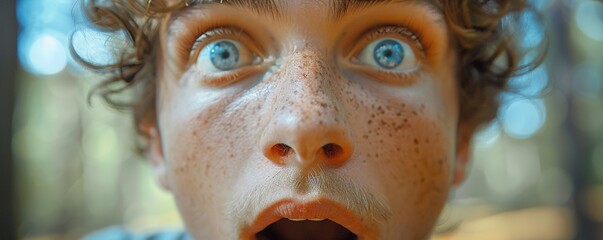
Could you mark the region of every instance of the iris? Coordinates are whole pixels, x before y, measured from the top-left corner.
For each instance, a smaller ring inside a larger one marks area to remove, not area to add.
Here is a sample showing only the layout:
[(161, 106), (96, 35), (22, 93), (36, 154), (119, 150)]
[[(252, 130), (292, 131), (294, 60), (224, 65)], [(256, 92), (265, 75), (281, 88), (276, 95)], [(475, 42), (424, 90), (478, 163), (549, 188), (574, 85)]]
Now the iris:
[(228, 41), (222, 41), (215, 43), (211, 46), (210, 51), (210, 59), (213, 65), (218, 69), (226, 71), (231, 69), (237, 65), (239, 58), (239, 52), (236, 46), (232, 43)]
[(392, 69), (400, 65), (404, 58), (405, 53), (403, 48), (399, 42), (389, 39), (385, 39), (376, 45), (373, 53), (373, 57), (376, 62), (382, 67), (386, 69)]

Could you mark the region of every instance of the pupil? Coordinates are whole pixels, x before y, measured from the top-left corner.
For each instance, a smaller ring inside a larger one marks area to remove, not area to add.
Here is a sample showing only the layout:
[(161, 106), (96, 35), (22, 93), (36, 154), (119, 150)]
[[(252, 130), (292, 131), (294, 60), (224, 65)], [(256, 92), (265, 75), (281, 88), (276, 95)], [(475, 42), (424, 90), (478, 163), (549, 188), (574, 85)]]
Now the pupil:
[(385, 57), (391, 57), (393, 53), (392, 52), (390, 49), (386, 50), (384, 53)]
[(223, 51), (221, 54), (221, 56), (223, 59), (227, 59), (230, 55), (231, 54), (227, 51)]

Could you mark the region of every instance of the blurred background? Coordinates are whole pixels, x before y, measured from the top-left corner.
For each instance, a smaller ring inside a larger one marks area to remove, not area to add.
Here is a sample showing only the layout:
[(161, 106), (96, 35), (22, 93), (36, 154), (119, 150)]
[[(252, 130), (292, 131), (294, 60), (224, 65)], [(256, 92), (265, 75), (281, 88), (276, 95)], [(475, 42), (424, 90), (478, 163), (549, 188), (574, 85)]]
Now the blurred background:
[[(18, 0), (0, 2), (1, 33), (0, 131), (0, 239), (76, 239), (91, 231), (118, 224), (137, 231), (143, 231), (180, 226), (180, 221), (170, 196), (156, 186), (147, 162), (135, 153), (134, 127), (128, 112), (120, 112), (110, 108), (98, 98), (93, 98), (89, 105), (86, 96), (100, 78), (78, 66), (69, 55), (69, 38), (75, 30), (84, 33), (88, 30), (76, 0)], [(536, 46), (545, 40), (546, 29), (550, 48), (545, 63), (530, 74), (513, 79), (511, 84), (519, 91), (501, 96), (502, 105), (497, 119), (482, 129), (475, 139), (471, 172), (465, 184), (455, 191), (441, 219), (435, 239), (603, 239), (603, 0), (532, 0), (536, 7), (544, 14), (543, 24), (538, 24), (537, 16), (528, 13), (522, 17), (526, 34), (521, 43), (525, 47)], [(102, 62), (112, 60), (110, 52), (86, 47), (108, 43), (109, 36), (103, 33), (93, 33), (84, 37), (74, 34), (75, 49)]]

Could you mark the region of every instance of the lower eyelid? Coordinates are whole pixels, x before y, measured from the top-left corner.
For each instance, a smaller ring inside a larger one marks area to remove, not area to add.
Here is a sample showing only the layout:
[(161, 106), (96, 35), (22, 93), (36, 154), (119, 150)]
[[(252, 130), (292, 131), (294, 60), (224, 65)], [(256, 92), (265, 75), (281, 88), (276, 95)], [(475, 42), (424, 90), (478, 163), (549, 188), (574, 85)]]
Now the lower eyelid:
[(219, 72), (207, 74), (201, 74), (200, 79), (200, 84), (205, 86), (218, 88), (226, 86), (250, 77), (266, 70), (266, 66), (263, 64), (259, 64), (257, 65), (253, 65), (240, 68), (231, 71)]
[(395, 72), (378, 69), (357, 69), (357, 71), (364, 75), (377, 81), (382, 83), (391, 85), (399, 87), (403, 87), (408, 86), (412, 84), (417, 81), (420, 76), (421, 71), (419, 67), (418, 67), (410, 71), (400, 72)]

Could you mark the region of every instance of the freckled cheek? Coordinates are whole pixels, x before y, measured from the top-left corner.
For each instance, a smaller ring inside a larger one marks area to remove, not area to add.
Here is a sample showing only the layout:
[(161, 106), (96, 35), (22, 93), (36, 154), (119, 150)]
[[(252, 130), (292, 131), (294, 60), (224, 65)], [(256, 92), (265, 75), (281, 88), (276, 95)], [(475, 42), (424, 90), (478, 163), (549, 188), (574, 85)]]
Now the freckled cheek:
[(215, 197), (216, 179), (223, 179), (227, 173), (225, 168), (217, 161), (215, 156), (220, 155), (216, 152), (217, 146), (215, 144), (209, 143), (200, 138), (199, 131), (193, 128), (188, 131), (183, 131), (170, 149), (171, 154), (167, 156), (169, 159), (169, 172), (173, 190), (181, 200), (186, 201), (191, 205), (201, 204), (211, 202), (211, 199)]
[(191, 203), (195, 205), (214, 202), (218, 199), (223, 197), (234, 177), (245, 161), (241, 161), (249, 151), (248, 147), (252, 146), (249, 140), (251, 133), (244, 120), (248, 114), (244, 112), (225, 113), (227, 109), (227, 104), (218, 104), (208, 106), (197, 113), (175, 119), (166, 128), (171, 130), (165, 143), (170, 177), (175, 192), (180, 192), (180, 196), (188, 198)]
[(380, 181), (386, 189), (394, 189), (397, 191), (386, 191), (390, 199), (412, 199), (411, 204), (440, 204), (446, 197), (448, 191), (453, 141), (449, 138), (444, 126), (434, 115), (428, 113), (421, 107), (416, 108), (410, 107), (399, 107), (406, 105), (401, 104), (396, 107), (376, 107), (372, 114), (365, 120), (369, 126), (363, 136), (362, 146), (366, 151), (364, 163), (369, 162), (372, 166), (365, 166), (376, 169), (380, 174)]

